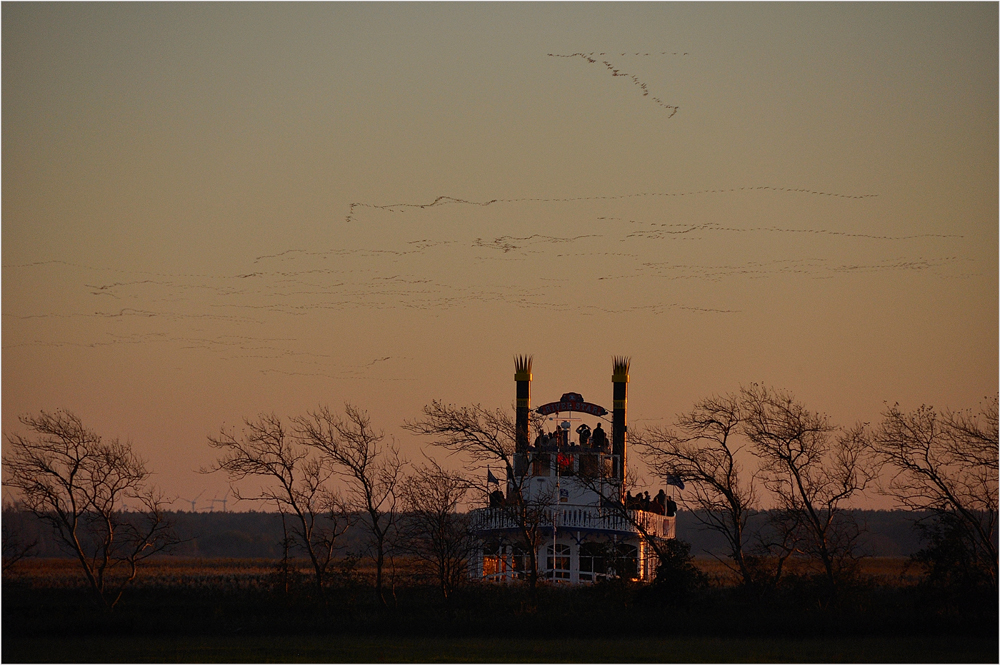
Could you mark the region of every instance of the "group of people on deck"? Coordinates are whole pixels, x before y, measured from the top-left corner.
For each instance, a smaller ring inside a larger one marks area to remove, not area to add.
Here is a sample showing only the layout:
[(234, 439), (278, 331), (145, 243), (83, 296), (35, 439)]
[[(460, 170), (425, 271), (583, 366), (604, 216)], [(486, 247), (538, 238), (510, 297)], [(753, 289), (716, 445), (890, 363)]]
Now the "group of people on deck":
[(643, 493), (639, 493), (633, 496), (629, 490), (626, 495), (626, 509), (639, 510), (672, 517), (676, 515), (677, 508), (676, 504), (671, 497), (667, 497), (662, 488), (657, 495), (651, 499), (648, 491)]
[(593, 432), (588, 425), (582, 424), (575, 429), (579, 437), (579, 444), (569, 442), (569, 430), (564, 428), (558, 428), (550, 433), (540, 431), (534, 442), (534, 448), (539, 451), (552, 451), (569, 448), (579, 448), (591, 450), (598, 452), (610, 452), (609, 438), (599, 422)]

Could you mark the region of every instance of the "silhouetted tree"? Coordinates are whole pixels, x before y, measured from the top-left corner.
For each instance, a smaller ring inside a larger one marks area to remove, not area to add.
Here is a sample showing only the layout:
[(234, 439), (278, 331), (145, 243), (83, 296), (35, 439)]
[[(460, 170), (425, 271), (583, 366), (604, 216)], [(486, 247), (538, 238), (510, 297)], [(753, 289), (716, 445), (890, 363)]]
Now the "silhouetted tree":
[[(291, 534), (295, 543), (305, 551), (312, 565), (317, 592), (322, 596), (337, 542), (348, 526), (348, 516), (338, 496), (328, 488), (327, 483), (333, 473), (332, 463), (327, 458), (310, 450), (309, 443), (298, 441), (288, 435), (279, 417), (272, 414), (262, 414), (255, 420), (245, 419), (242, 431), (223, 428), (218, 436), (209, 436), (209, 445), (224, 454), (205, 472), (224, 471), (232, 484), (253, 477), (270, 481), (251, 494), (234, 485), (232, 491), (236, 499), (270, 503), (281, 513), (292, 517)], [(289, 543), (287, 533), (283, 545), (286, 549)]]
[(334, 414), (326, 407), (295, 420), (296, 430), (302, 441), (320, 453), (330, 466), (347, 484), (346, 504), (353, 511), (360, 511), (363, 515), (362, 523), (370, 535), (369, 545), (376, 570), (375, 589), (377, 597), (384, 607), (388, 605), (385, 597), (383, 576), (389, 541), (397, 515), (398, 486), (405, 463), (394, 444), (384, 444), (384, 432), (373, 429), (368, 414), (350, 404), (345, 404), (345, 417)]
[(756, 507), (757, 492), (754, 474), (745, 472), (738, 458), (747, 446), (737, 438), (743, 423), (743, 407), (739, 395), (731, 395), (707, 397), (697, 402), (690, 411), (677, 415), (675, 428), (649, 427), (636, 433), (633, 440), (653, 472), (666, 482), (677, 478), (686, 483), (687, 503), (695, 509), (690, 513), (702, 526), (723, 536), (727, 542), (729, 566), (739, 575), (744, 585), (750, 588), (760, 582), (760, 566), (756, 559), (747, 554), (747, 524)]
[(998, 399), (996, 395), (985, 402), (977, 413), (967, 411), (939, 413), (926, 405), (910, 413), (902, 412), (897, 404), (885, 410), (881, 424), (872, 434), (871, 439), (875, 452), (892, 473), (880, 490), (910, 509), (932, 511), (932, 523), (923, 525), (930, 544), (923, 554), (924, 560), (931, 568), (932, 577), (958, 576), (965, 580), (982, 579), (996, 592), (997, 587), (998, 453)]
[(458, 507), (471, 489), (471, 483), (461, 474), (444, 470), (435, 460), (429, 460), (429, 464), (419, 466), (402, 481), (400, 492), (405, 513), (400, 528), (400, 546), (402, 551), (411, 555), (431, 570), (438, 583), (443, 599), (447, 601), (452, 591), (468, 579), (468, 561), (474, 542), (468, 513), (458, 513)]
[(771, 513), (778, 536), (778, 548), (785, 552), (795, 551), (819, 562), (828, 585), (829, 593), (834, 593), (843, 575), (853, 571), (860, 528), (843, 505), (860, 492), (878, 475), (875, 461), (871, 456), (864, 428), (860, 426), (847, 430), (837, 430), (824, 415), (811, 412), (786, 392), (754, 384), (741, 390), (746, 434), (753, 444), (755, 453), (761, 460), (763, 482), (779, 501), (778, 509)]
[[(126, 587), (136, 578), (141, 563), (147, 558), (176, 544), (177, 540), (164, 513), (165, 504), (157, 489), (148, 486), (149, 475), (144, 462), (132, 449), (131, 443), (114, 439), (105, 441), (95, 432), (84, 427), (80, 418), (63, 409), (52, 413), (42, 412), (37, 416), (22, 416), (19, 421), (31, 431), (30, 435), (6, 434), (7, 446), (3, 456), (4, 484), (18, 491), (26, 508), (52, 527), (61, 545), (76, 557), (96, 598), (108, 612), (118, 603)], [(138, 502), (138, 510), (126, 514), (123, 502), (127, 499)]]

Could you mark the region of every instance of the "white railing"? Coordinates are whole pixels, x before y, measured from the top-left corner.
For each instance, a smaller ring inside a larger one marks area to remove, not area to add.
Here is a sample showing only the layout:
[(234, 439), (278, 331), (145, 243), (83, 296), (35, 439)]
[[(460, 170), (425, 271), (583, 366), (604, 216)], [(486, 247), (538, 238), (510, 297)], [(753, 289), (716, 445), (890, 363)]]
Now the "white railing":
[[(640, 510), (627, 510), (628, 517), (609, 509), (600, 509), (589, 506), (575, 506), (567, 505), (556, 508), (541, 508), (538, 522), (541, 527), (550, 528), (555, 524), (556, 529), (587, 529), (635, 534), (639, 534), (643, 531), (650, 536), (665, 538), (675, 538), (675, 518)], [(474, 529), (484, 531), (518, 528), (518, 522), (507, 508), (480, 508), (472, 511)]]

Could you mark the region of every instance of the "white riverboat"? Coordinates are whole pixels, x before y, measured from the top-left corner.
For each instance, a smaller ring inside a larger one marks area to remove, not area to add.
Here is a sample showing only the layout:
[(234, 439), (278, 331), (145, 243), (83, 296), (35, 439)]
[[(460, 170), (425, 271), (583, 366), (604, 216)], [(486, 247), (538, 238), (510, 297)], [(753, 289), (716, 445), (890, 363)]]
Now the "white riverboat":
[[(515, 453), (503, 479), (492, 477), (497, 489), (490, 494), (490, 506), (472, 511), (473, 525), (482, 547), (482, 556), (473, 557), (472, 576), (503, 583), (528, 577), (534, 552), (539, 579), (568, 584), (591, 583), (610, 576), (646, 581), (653, 579), (658, 561), (653, 545), (675, 537), (676, 505), (662, 490), (651, 500), (648, 495), (632, 497), (626, 489), (628, 358), (614, 359), (614, 403), (610, 441), (605, 434), (602, 421), (609, 411), (598, 405), (586, 402), (578, 393), (565, 393), (560, 399), (533, 410), (537, 434), (530, 444), (530, 400), (531, 358), (516, 358), (517, 406), (517, 440)], [(550, 433), (536, 425), (555, 415), (556, 430)], [(593, 430), (587, 421), (598, 421)]]

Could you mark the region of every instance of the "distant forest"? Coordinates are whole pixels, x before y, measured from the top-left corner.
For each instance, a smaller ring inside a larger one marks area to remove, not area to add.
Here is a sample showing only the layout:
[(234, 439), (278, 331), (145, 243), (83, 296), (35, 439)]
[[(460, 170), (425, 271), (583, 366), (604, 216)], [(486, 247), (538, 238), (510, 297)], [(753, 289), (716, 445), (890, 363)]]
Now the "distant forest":
[[(171, 553), (176, 556), (214, 558), (280, 558), (283, 554), (281, 544), (283, 537), (281, 518), (278, 513), (258, 512), (168, 512), (182, 541)], [(857, 510), (852, 514), (866, 528), (861, 538), (859, 551), (867, 556), (886, 557), (907, 557), (920, 550), (923, 545), (919, 534), (913, 527), (914, 523), (930, 513), (900, 510), (886, 511)], [(49, 527), (29, 513), (8, 509), (3, 510), (3, 527), (19, 534), (24, 542), (36, 541), (35, 557), (64, 557), (70, 554), (60, 548)], [(690, 544), (693, 556), (726, 556), (726, 546), (720, 534), (702, 529), (694, 514), (680, 510), (677, 519), (677, 538)], [(362, 554), (366, 535), (356, 526), (349, 529), (341, 538), (342, 554)]]

